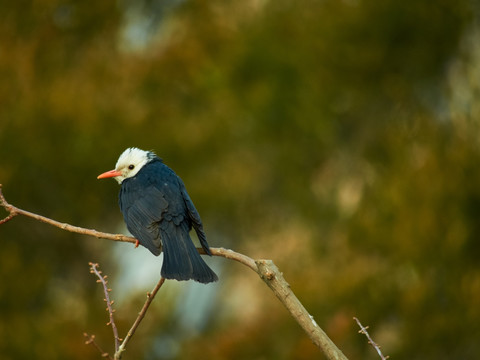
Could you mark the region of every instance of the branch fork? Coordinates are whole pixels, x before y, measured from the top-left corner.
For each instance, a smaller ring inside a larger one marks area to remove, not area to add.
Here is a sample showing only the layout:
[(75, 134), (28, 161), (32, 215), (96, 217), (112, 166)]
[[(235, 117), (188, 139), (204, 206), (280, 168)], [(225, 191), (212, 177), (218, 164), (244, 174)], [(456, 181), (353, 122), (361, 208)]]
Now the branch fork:
[[(113, 360), (117, 360), (121, 359), (123, 353), (126, 349), (126, 346), (135, 332), (140, 323), (144, 317), (148, 309), (156, 294), (166, 280), (161, 278), (151, 293), (147, 293), (147, 299), (141, 311), (124, 339), (119, 338), (117, 327), (114, 318), (115, 309), (113, 309), (114, 300), (110, 300), (109, 294), (112, 290), (107, 287), (107, 275), (102, 276), (102, 272), (97, 268), (99, 267), (98, 263), (94, 263), (90, 262), (90, 272), (97, 276), (97, 282), (102, 284), (105, 296), (104, 300), (107, 304), (106, 310), (109, 314), (109, 321), (106, 325), (112, 327), (115, 343), (115, 351)], [(86, 345), (91, 344), (99, 350), (102, 356), (112, 359), (110, 355), (102, 350), (95, 341), (95, 335), (88, 336), (85, 332), (84, 336), (88, 338)]]

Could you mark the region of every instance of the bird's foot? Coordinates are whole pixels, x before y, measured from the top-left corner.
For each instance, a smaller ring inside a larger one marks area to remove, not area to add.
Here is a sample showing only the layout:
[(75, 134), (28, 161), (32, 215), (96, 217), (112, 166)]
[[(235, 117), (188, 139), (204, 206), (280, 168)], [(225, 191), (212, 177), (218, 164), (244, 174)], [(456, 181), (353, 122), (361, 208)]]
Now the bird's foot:
[(139, 240), (136, 240), (135, 245), (134, 247), (137, 248), (138, 248), (138, 247), (140, 244)]

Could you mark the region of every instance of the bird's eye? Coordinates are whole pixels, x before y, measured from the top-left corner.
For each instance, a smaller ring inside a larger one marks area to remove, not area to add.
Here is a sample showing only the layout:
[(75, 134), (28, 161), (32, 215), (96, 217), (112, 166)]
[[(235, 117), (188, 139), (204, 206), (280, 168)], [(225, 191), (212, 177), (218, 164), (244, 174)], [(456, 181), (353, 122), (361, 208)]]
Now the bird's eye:
[(128, 166), (128, 169), (133, 170), (135, 166), (132, 164)]

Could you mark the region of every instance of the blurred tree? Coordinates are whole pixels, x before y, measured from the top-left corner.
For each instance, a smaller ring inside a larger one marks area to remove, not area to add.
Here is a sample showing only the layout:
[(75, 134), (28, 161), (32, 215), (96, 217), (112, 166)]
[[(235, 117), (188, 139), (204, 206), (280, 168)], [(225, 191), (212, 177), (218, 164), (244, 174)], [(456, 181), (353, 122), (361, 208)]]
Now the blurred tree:
[[(325, 1), (243, 1), (141, 1), (105, 1), (90, 3), (70, 1), (0, 1), (0, 179), (8, 200), (19, 206), (63, 221), (112, 231), (121, 220), (116, 202), (116, 187), (95, 183), (95, 176), (113, 165), (119, 153), (128, 145), (154, 150), (182, 176), (204, 220), (212, 246), (231, 246), (254, 257), (273, 258), (301, 300), (350, 358), (377, 358), (351, 319), (354, 315), (367, 325), (385, 353), (396, 358), (478, 358), (480, 281), (478, 216), (480, 212), (479, 173), (478, 9), (472, 1), (405, 2)], [(102, 295), (88, 271), (88, 261), (99, 261), (106, 273), (119, 261), (109, 254), (116, 245), (81, 238), (21, 218), (0, 227), (2, 249), (0, 253), (1, 353), (4, 359), (81, 359), (98, 355), (83, 344), (82, 332), (91, 328), (101, 339), (110, 339), (101, 303)], [(239, 268), (226, 264), (214, 303), (216, 309), (199, 333), (182, 327), (178, 313), (188, 313), (186, 307), (171, 312), (184, 284), (171, 290), (151, 314), (126, 354), (135, 358), (247, 358), (304, 359), (319, 353), (262, 284)], [(127, 326), (140, 305), (134, 296), (123, 301), (119, 327)]]

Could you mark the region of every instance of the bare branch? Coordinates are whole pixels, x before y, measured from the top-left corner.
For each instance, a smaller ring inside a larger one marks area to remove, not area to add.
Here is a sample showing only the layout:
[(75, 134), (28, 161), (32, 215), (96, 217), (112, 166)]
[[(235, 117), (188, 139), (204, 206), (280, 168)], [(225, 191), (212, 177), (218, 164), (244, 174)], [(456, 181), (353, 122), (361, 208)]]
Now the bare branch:
[[(258, 273), (258, 269), (255, 260), (243, 254), (234, 251), (229, 249), (221, 248), (212, 248), (211, 246), (210, 250), (213, 256), (225, 257), (223, 258), (234, 260), (241, 263), (245, 265), (254, 271)], [(207, 254), (202, 248), (197, 248), (198, 252), (202, 254)]]
[(369, 326), (364, 327), (360, 322), (358, 318), (354, 317), (353, 319), (355, 320), (360, 328), (359, 333), (363, 334), (367, 337), (368, 341), (368, 343), (372, 345), (382, 360), (385, 360), (389, 358), (389, 356), (384, 356), (381, 351), (380, 348), (380, 346), (374, 342), (367, 331), (368, 327)]
[(117, 360), (121, 359), (122, 353), (126, 350), (126, 346), (129, 341), (134, 334), (140, 323), (143, 319), (149, 307), (156, 295), (159, 290), (162, 286), (165, 281), (165, 278), (161, 277), (159, 281), (154, 288), (151, 293), (147, 293), (147, 299), (139, 314), (134, 323), (128, 332), (127, 335), (118, 349), (115, 354), (114, 359)]
[(276, 265), (270, 260), (256, 260), (255, 262), (258, 267), (258, 273), (261, 278), (270, 288), (287, 309), (294, 318), (304, 330), (310, 338), (317, 346), (323, 350), (328, 359), (347, 359), (345, 356), (318, 325), (314, 319), (307, 311), (295, 295), (281, 273)]
[(108, 311), (109, 315), (109, 321), (106, 326), (111, 325), (113, 331), (115, 346), (115, 352), (117, 352), (119, 347), (120, 340), (118, 335), (118, 331), (115, 323), (113, 314), (115, 311), (112, 306), (114, 302), (110, 300), (109, 293), (112, 290), (108, 288), (107, 283), (107, 276), (101, 276), (102, 272), (98, 268), (98, 263), (93, 263), (91, 262), (89, 263), (91, 271), (90, 272), (95, 274), (98, 278), (97, 282), (102, 283), (104, 291), (105, 297), (104, 301), (106, 302), (107, 306), (106, 310)]
[[(345, 356), (318, 325), (291, 290), (289, 285), (284, 279), (282, 274), (271, 260), (254, 260), (247, 256), (228, 249), (220, 248), (210, 248), (212, 255), (234, 260), (245, 265), (257, 273), (270, 288), (312, 340), (324, 353), (331, 360), (347, 359)], [(136, 239), (131, 237), (118, 234), (112, 234), (99, 232), (95, 230), (82, 228), (59, 222), (15, 207), (7, 203), (2, 194), (0, 184), (0, 205), (4, 207), (10, 214), (23, 215), (41, 221), (68, 231), (92, 236), (109, 240), (136, 243)], [(138, 324), (134, 324), (133, 331), (128, 335), (117, 351), (115, 359), (120, 359), (121, 353), (125, 350), (126, 340), (131, 338)], [(144, 306), (145, 312), (153, 299), (152, 295), (154, 296), (163, 283), (164, 279), (160, 279), (159, 283), (147, 300)], [(205, 254), (204, 249), (197, 249), (200, 253)], [(139, 323), (145, 314), (143, 313), (142, 317), (137, 319)]]
[(135, 244), (136, 243), (136, 239), (132, 237), (119, 234), (113, 234), (101, 232), (97, 231), (93, 229), (88, 229), (70, 225), (66, 223), (62, 223), (40, 215), (23, 210), (14, 206), (10, 204), (6, 201), (2, 192), (1, 183), (0, 186), (0, 205), (6, 209), (10, 214), (7, 218), (3, 219), (0, 224), (4, 223), (12, 218), (17, 215), (22, 215), (51, 225), (70, 232), (93, 236), (93, 237), (116, 241), (127, 242)]
[(106, 352), (103, 351), (100, 346), (96, 343), (95, 339), (95, 335), (89, 335), (86, 333), (83, 334), (86, 339), (85, 343), (86, 345), (90, 345), (90, 344), (96, 348), (100, 353), (102, 357), (107, 358), (111, 360), (113, 360), (111, 356)]

